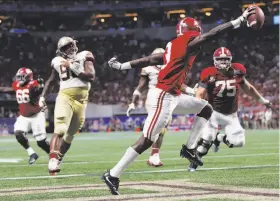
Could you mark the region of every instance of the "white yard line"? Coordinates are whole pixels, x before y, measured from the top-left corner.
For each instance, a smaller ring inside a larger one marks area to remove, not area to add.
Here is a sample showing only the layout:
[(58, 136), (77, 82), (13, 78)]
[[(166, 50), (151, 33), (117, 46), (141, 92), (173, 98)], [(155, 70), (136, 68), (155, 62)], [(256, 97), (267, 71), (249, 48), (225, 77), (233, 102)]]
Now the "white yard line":
[[(97, 176), (99, 177), (101, 175), (87, 174), (70, 174), (66, 175), (48, 176), (39, 176), (19, 177), (12, 177), (0, 178), (0, 181), (11, 180), (19, 180), (38, 179), (46, 179), (65, 178), (75, 177), (92, 176)], [(239, 166), (227, 167), (207, 168), (199, 168), (198, 171), (202, 171), (221, 170), (240, 169), (253, 169), (260, 168), (275, 167), (279, 167), (279, 165), (258, 165), (254, 166)], [(141, 174), (160, 173), (181, 172), (183, 172), (188, 171), (185, 169), (166, 169), (164, 170), (153, 170), (139, 171), (127, 172), (124, 174)]]
[[(247, 154), (229, 155), (223, 155), (211, 156), (207, 156), (207, 158), (235, 158), (250, 157), (263, 156), (267, 156), (280, 155), (277, 153), (264, 153), (262, 154)], [(105, 160), (107, 161), (101, 160), (94, 160), (94, 158), (93, 156), (93, 161), (84, 161), (78, 162), (80, 161), (74, 162), (64, 162), (63, 164), (90, 164), (111, 163), (115, 163), (119, 161)], [(17, 165), (12, 164), (8, 165), (0, 165), (0, 168), (11, 167), (15, 167), (13, 166), (19, 167), (23, 167), (30, 166), (27, 164), (19, 164)], [(176, 158), (162, 158), (163, 161), (173, 161), (182, 160), (182, 158), (178, 158), (180, 157)], [(32, 166), (46, 166), (47, 164), (45, 163), (43, 164), (35, 164)], [(142, 159), (138, 160), (134, 160), (137, 162), (144, 162), (147, 160), (145, 159)], [(69, 156), (69, 158), (73, 158), (73, 156)]]
[(20, 163), (18, 162), (25, 160), (23, 159), (14, 159), (4, 158), (0, 158), (0, 163)]

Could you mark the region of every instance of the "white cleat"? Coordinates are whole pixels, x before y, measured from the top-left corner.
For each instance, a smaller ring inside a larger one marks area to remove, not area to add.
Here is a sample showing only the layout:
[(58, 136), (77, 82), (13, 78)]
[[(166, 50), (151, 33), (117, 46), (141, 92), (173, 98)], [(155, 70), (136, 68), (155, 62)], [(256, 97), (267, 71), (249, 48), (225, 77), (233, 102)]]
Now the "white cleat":
[(150, 156), (148, 161), (147, 162), (148, 165), (152, 167), (158, 167), (163, 166), (163, 164), (160, 160), (159, 154), (155, 154), (151, 156)]
[(48, 165), (48, 169), (51, 176), (54, 176), (55, 174), (60, 172), (60, 167), (61, 161), (59, 161), (59, 160), (55, 158), (51, 158), (49, 161)]

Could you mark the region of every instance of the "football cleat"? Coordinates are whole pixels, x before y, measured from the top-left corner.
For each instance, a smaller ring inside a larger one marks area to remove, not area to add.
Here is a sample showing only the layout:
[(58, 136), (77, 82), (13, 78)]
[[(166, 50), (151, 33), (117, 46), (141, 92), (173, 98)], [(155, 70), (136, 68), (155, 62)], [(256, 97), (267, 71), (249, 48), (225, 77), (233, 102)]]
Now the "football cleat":
[(158, 167), (163, 166), (163, 164), (160, 160), (159, 154), (155, 154), (151, 156), (150, 157), (148, 161), (147, 159), (147, 164), (152, 167)]
[(190, 165), (188, 169), (189, 172), (195, 172), (198, 166), (199, 165), (193, 164), (195, 163), (190, 163)]
[(215, 139), (213, 142), (213, 148), (212, 146), (213, 152), (218, 152), (220, 147), (220, 142), (217, 138), (219, 134), (218, 132)]
[(119, 178), (113, 177), (111, 176), (109, 171), (108, 171), (104, 173), (101, 178), (105, 184), (106, 184), (110, 191), (112, 195), (120, 195), (119, 191), (118, 190), (119, 186), (119, 182), (120, 182)]
[(190, 162), (200, 166), (203, 166), (203, 163), (200, 156), (198, 154), (196, 150), (197, 149), (188, 149), (186, 145), (184, 144), (183, 143), (182, 148), (180, 152), (180, 156), (183, 158), (187, 158)]
[(29, 165), (32, 165), (39, 157), (36, 153), (32, 153), (34, 154), (30, 155), (29, 161)]
[(49, 161), (48, 165), (48, 169), (51, 176), (53, 176), (60, 172), (60, 167), (61, 161), (59, 161), (59, 160), (55, 158), (51, 158)]

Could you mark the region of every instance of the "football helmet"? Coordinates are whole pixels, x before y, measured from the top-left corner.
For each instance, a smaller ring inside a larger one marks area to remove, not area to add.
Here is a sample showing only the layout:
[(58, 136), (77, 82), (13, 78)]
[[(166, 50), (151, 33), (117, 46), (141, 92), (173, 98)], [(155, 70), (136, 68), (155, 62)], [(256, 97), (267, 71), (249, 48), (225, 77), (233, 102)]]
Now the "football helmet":
[(21, 68), (17, 71), (16, 75), (16, 79), (19, 83), (21, 86), (27, 83), (32, 80), (33, 80), (33, 73), (31, 69), (27, 68)]
[(183, 35), (185, 32), (190, 31), (196, 31), (200, 33), (200, 34), (202, 33), (202, 29), (199, 22), (195, 19), (193, 18), (187, 17), (183, 19), (177, 24), (176, 29), (177, 36)]
[(224, 47), (217, 48), (213, 55), (214, 64), (217, 69), (223, 69), (227, 70), (231, 67), (232, 55), (229, 49), (228, 49)]
[(56, 53), (57, 53), (66, 58), (74, 59), (76, 55), (77, 51), (78, 53), (78, 48), (76, 44), (77, 41), (70, 37), (63, 37), (61, 38), (60, 38), (57, 45), (57, 49)]
[[(154, 54), (164, 53), (166, 51), (162, 48), (157, 48), (152, 52), (152, 56)], [(156, 65), (157, 68), (161, 69), (164, 65)]]

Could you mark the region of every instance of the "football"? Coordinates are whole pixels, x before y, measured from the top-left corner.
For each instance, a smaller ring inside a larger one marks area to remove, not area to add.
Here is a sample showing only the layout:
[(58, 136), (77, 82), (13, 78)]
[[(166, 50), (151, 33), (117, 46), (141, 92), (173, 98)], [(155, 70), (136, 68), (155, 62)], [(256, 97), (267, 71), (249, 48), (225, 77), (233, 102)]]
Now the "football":
[(249, 27), (253, 28), (255, 30), (259, 30), (263, 25), (265, 20), (265, 16), (261, 8), (257, 6), (256, 7), (256, 14), (253, 14), (249, 16), (247, 20), (248, 20)]

